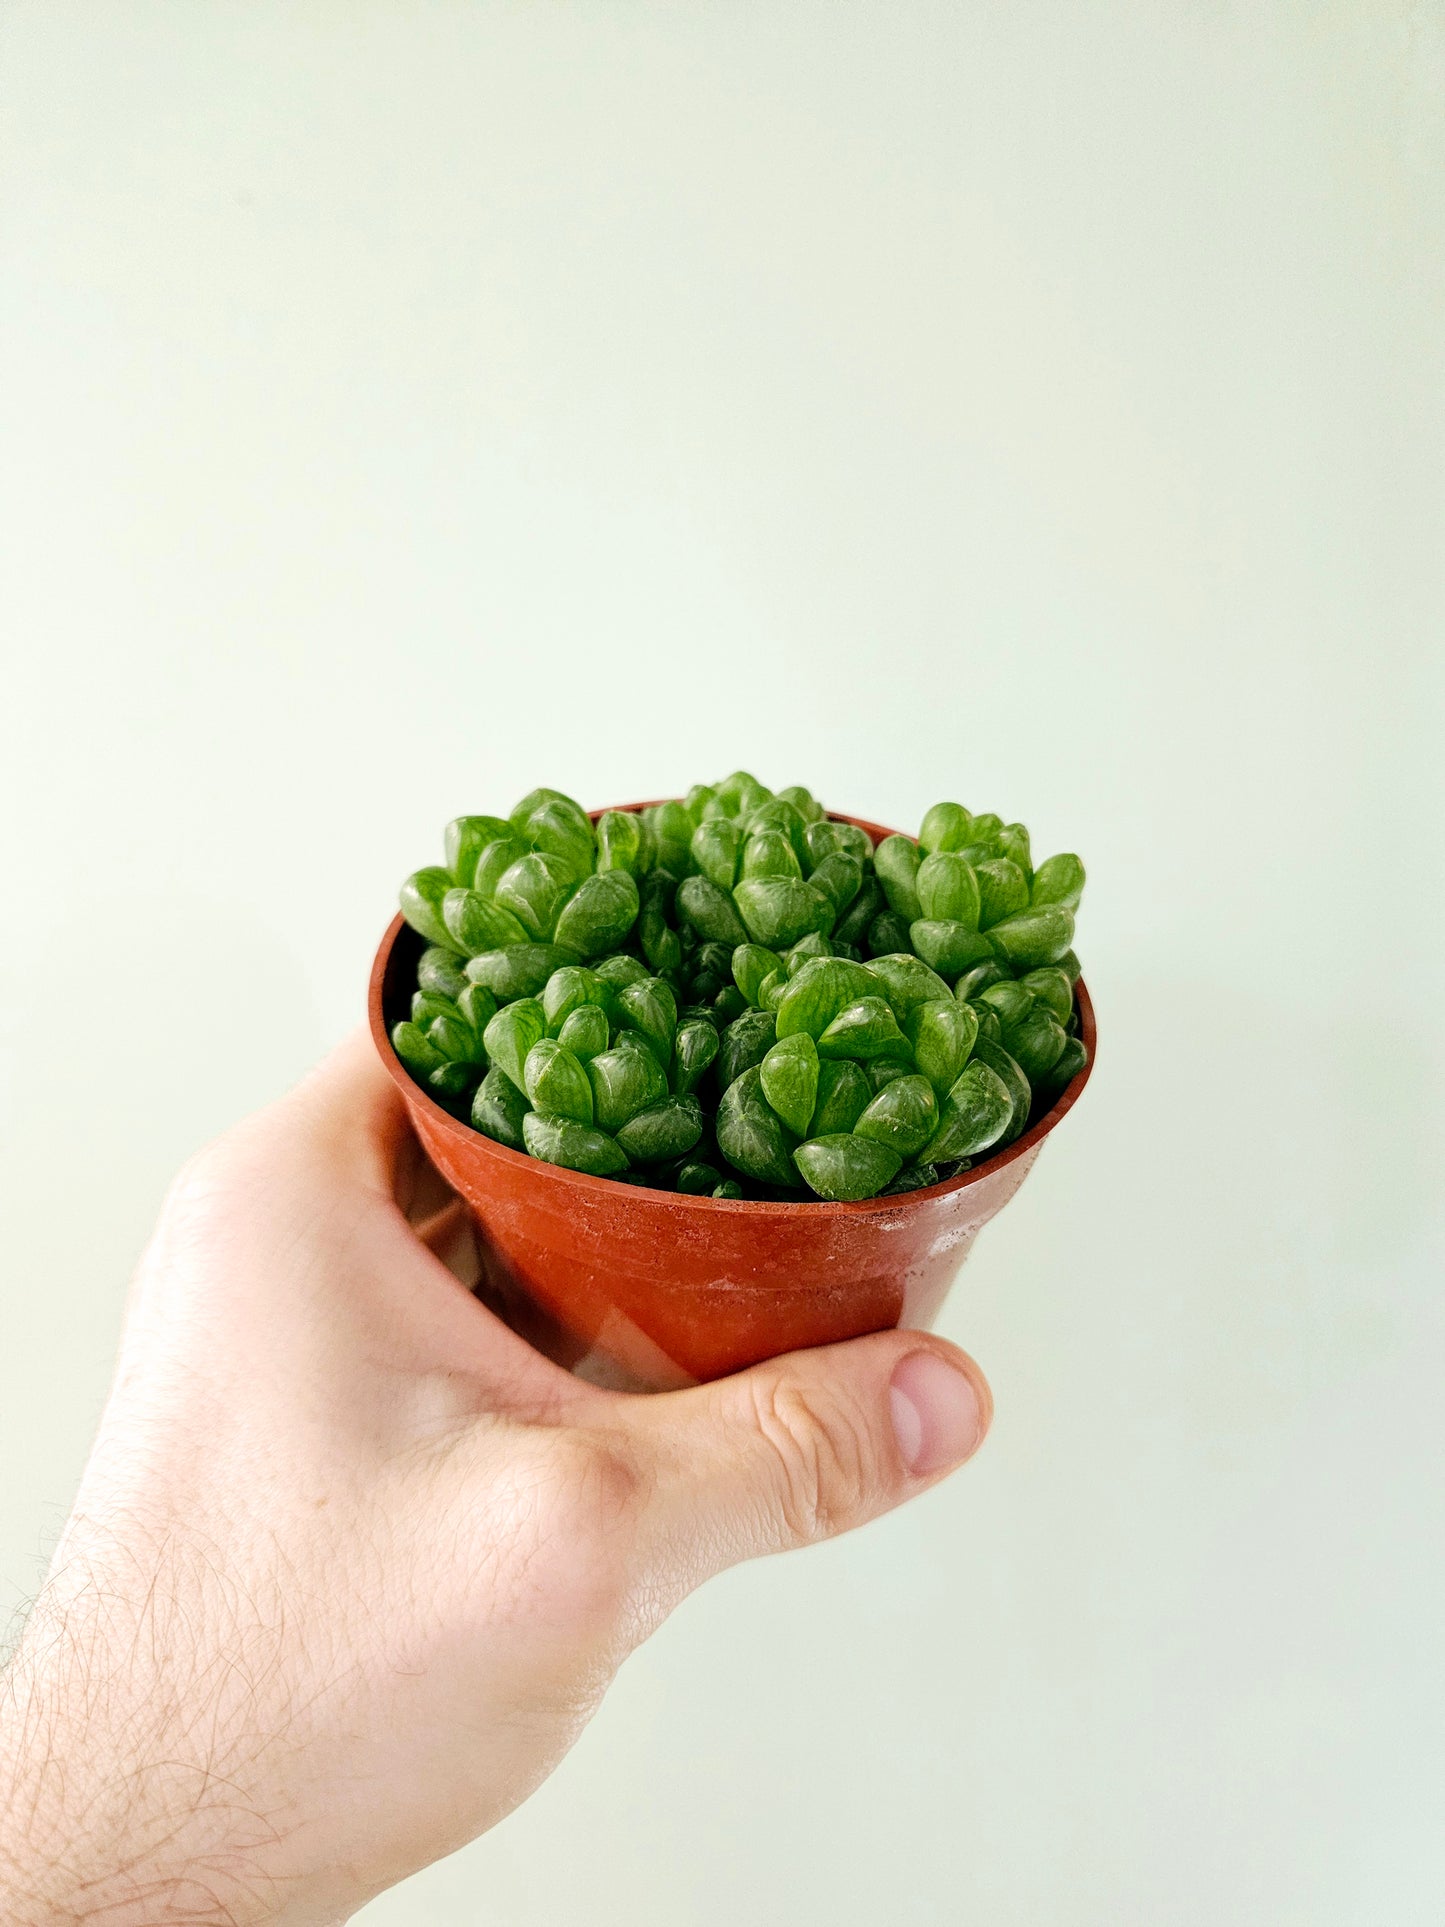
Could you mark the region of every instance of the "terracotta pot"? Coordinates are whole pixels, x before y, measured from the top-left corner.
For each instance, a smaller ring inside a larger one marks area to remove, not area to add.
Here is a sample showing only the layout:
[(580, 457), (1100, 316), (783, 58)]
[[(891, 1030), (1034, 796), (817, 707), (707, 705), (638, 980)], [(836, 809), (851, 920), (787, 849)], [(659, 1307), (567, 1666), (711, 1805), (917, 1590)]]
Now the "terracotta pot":
[[(485, 1296), (550, 1357), (603, 1383), (660, 1390), (718, 1377), (770, 1356), (886, 1328), (931, 1325), (980, 1228), (1008, 1203), (1032, 1168), (1044, 1140), (1076, 1102), (1092, 1070), (1096, 1047), (1093, 1008), (1082, 981), (1076, 994), (1089, 1061), (1046, 1114), (1000, 1155), (952, 1180), (907, 1194), (855, 1203), (729, 1201), (657, 1191), (563, 1170), (501, 1146), (451, 1116), (414, 1083), (390, 1047), (389, 1028), (407, 1014), (422, 940), (397, 916), (381, 942), (370, 977), (369, 1018), (379, 1056), (398, 1085), (421, 1143), (437, 1168), (471, 1209), (479, 1232)], [(890, 832), (863, 819), (838, 818), (859, 823), (877, 841)]]

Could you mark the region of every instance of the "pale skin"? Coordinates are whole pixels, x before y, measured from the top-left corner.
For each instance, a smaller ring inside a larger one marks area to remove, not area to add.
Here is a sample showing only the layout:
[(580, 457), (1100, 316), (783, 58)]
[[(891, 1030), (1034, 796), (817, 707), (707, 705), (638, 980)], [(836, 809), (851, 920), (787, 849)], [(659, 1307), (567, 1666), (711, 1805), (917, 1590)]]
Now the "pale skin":
[(364, 1037), (355, 1036), (296, 1090), (198, 1155), (174, 1184), (134, 1283), (114, 1385), (70, 1521), (0, 1692), (0, 1896), (15, 1927), (338, 1924), (385, 1888), (479, 1835), (527, 1797), (570, 1748), (623, 1660), (697, 1584), (737, 1560), (802, 1546), (860, 1525), (931, 1485), (978, 1449), (992, 1412), (987, 1384), (966, 1354), (928, 1334), (895, 1331), (773, 1361), (708, 1387), (650, 1397), (607, 1392), (571, 1377), (536, 1353), (466, 1289), (466, 1226), (420, 1158), (397, 1096)]

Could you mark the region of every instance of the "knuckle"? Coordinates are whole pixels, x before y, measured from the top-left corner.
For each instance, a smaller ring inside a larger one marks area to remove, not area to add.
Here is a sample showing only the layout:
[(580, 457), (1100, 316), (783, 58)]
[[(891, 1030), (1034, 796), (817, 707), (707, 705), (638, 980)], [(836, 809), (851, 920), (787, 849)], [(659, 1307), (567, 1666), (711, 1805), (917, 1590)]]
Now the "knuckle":
[(202, 1213), (212, 1207), (225, 1181), (224, 1151), (223, 1140), (215, 1139), (193, 1152), (173, 1175), (165, 1194), (163, 1211), (170, 1217), (188, 1217)]
[(533, 1578), (545, 1577), (546, 1611), (575, 1632), (608, 1636), (627, 1618), (637, 1578), (637, 1548), (647, 1496), (647, 1480), (637, 1459), (623, 1440), (604, 1435), (567, 1431), (549, 1441), (536, 1527), (548, 1550)]
[(202, 1227), (209, 1231), (233, 1221), (243, 1205), (246, 1218), (253, 1216), (256, 1196), (264, 1196), (274, 1183), (278, 1162), (268, 1143), (267, 1112), (260, 1112), (238, 1121), (191, 1153), (176, 1172), (166, 1190), (160, 1215), (161, 1226), (168, 1230)]
[(587, 1520), (593, 1537), (630, 1540), (634, 1534), (645, 1498), (645, 1479), (635, 1454), (624, 1440), (605, 1435), (570, 1432), (564, 1454), (564, 1474), (575, 1503)]
[(778, 1508), (790, 1542), (806, 1544), (829, 1538), (862, 1521), (873, 1509), (880, 1482), (878, 1457), (868, 1425), (856, 1407), (844, 1396), (788, 1376), (768, 1378), (753, 1388), (754, 1417), (759, 1434), (769, 1449), (775, 1477)]
[(192, 1152), (174, 1175), (165, 1194), (162, 1216), (178, 1220), (206, 1219), (223, 1210), (237, 1189), (256, 1178), (256, 1135), (251, 1118), (233, 1125)]

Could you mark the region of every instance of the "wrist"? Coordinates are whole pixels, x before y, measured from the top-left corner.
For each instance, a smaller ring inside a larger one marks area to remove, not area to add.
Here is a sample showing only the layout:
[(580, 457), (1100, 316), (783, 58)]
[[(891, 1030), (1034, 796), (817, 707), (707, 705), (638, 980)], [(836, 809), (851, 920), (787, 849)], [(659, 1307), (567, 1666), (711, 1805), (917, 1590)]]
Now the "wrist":
[(153, 1585), (141, 1595), (91, 1570), (81, 1584), (67, 1583), (63, 1601), (52, 1584), (37, 1603), (14, 1659), (0, 1679), (0, 1891), (6, 1895), (4, 1918), (22, 1927), (149, 1927), (161, 1920), (190, 1927), (328, 1927), (335, 1918), (306, 1910), (301, 1894), (275, 1878), (269, 1864), (285, 1833), (248, 1790), (253, 1778), (233, 1750), (218, 1747), (218, 1698), (197, 1696), (196, 1665), (172, 1644), (182, 1628), (172, 1621), (159, 1638)]

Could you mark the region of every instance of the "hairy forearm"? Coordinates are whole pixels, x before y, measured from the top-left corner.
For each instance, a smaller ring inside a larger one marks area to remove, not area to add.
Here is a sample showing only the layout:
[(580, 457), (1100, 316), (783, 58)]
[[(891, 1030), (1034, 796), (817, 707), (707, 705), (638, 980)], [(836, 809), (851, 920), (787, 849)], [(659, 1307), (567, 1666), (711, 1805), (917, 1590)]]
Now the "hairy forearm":
[(156, 1534), (133, 1535), (124, 1549), (93, 1533), (94, 1548), (63, 1563), (43, 1592), (0, 1686), (0, 1890), (8, 1894), (5, 1918), (30, 1927), (159, 1927), (160, 1922), (239, 1927), (291, 1918), (290, 1899), (268, 1870), (284, 1829), (251, 1795), (256, 1757), (275, 1736), (261, 1732), (251, 1699), (265, 1650), (254, 1617), (202, 1579), (203, 1552)]

